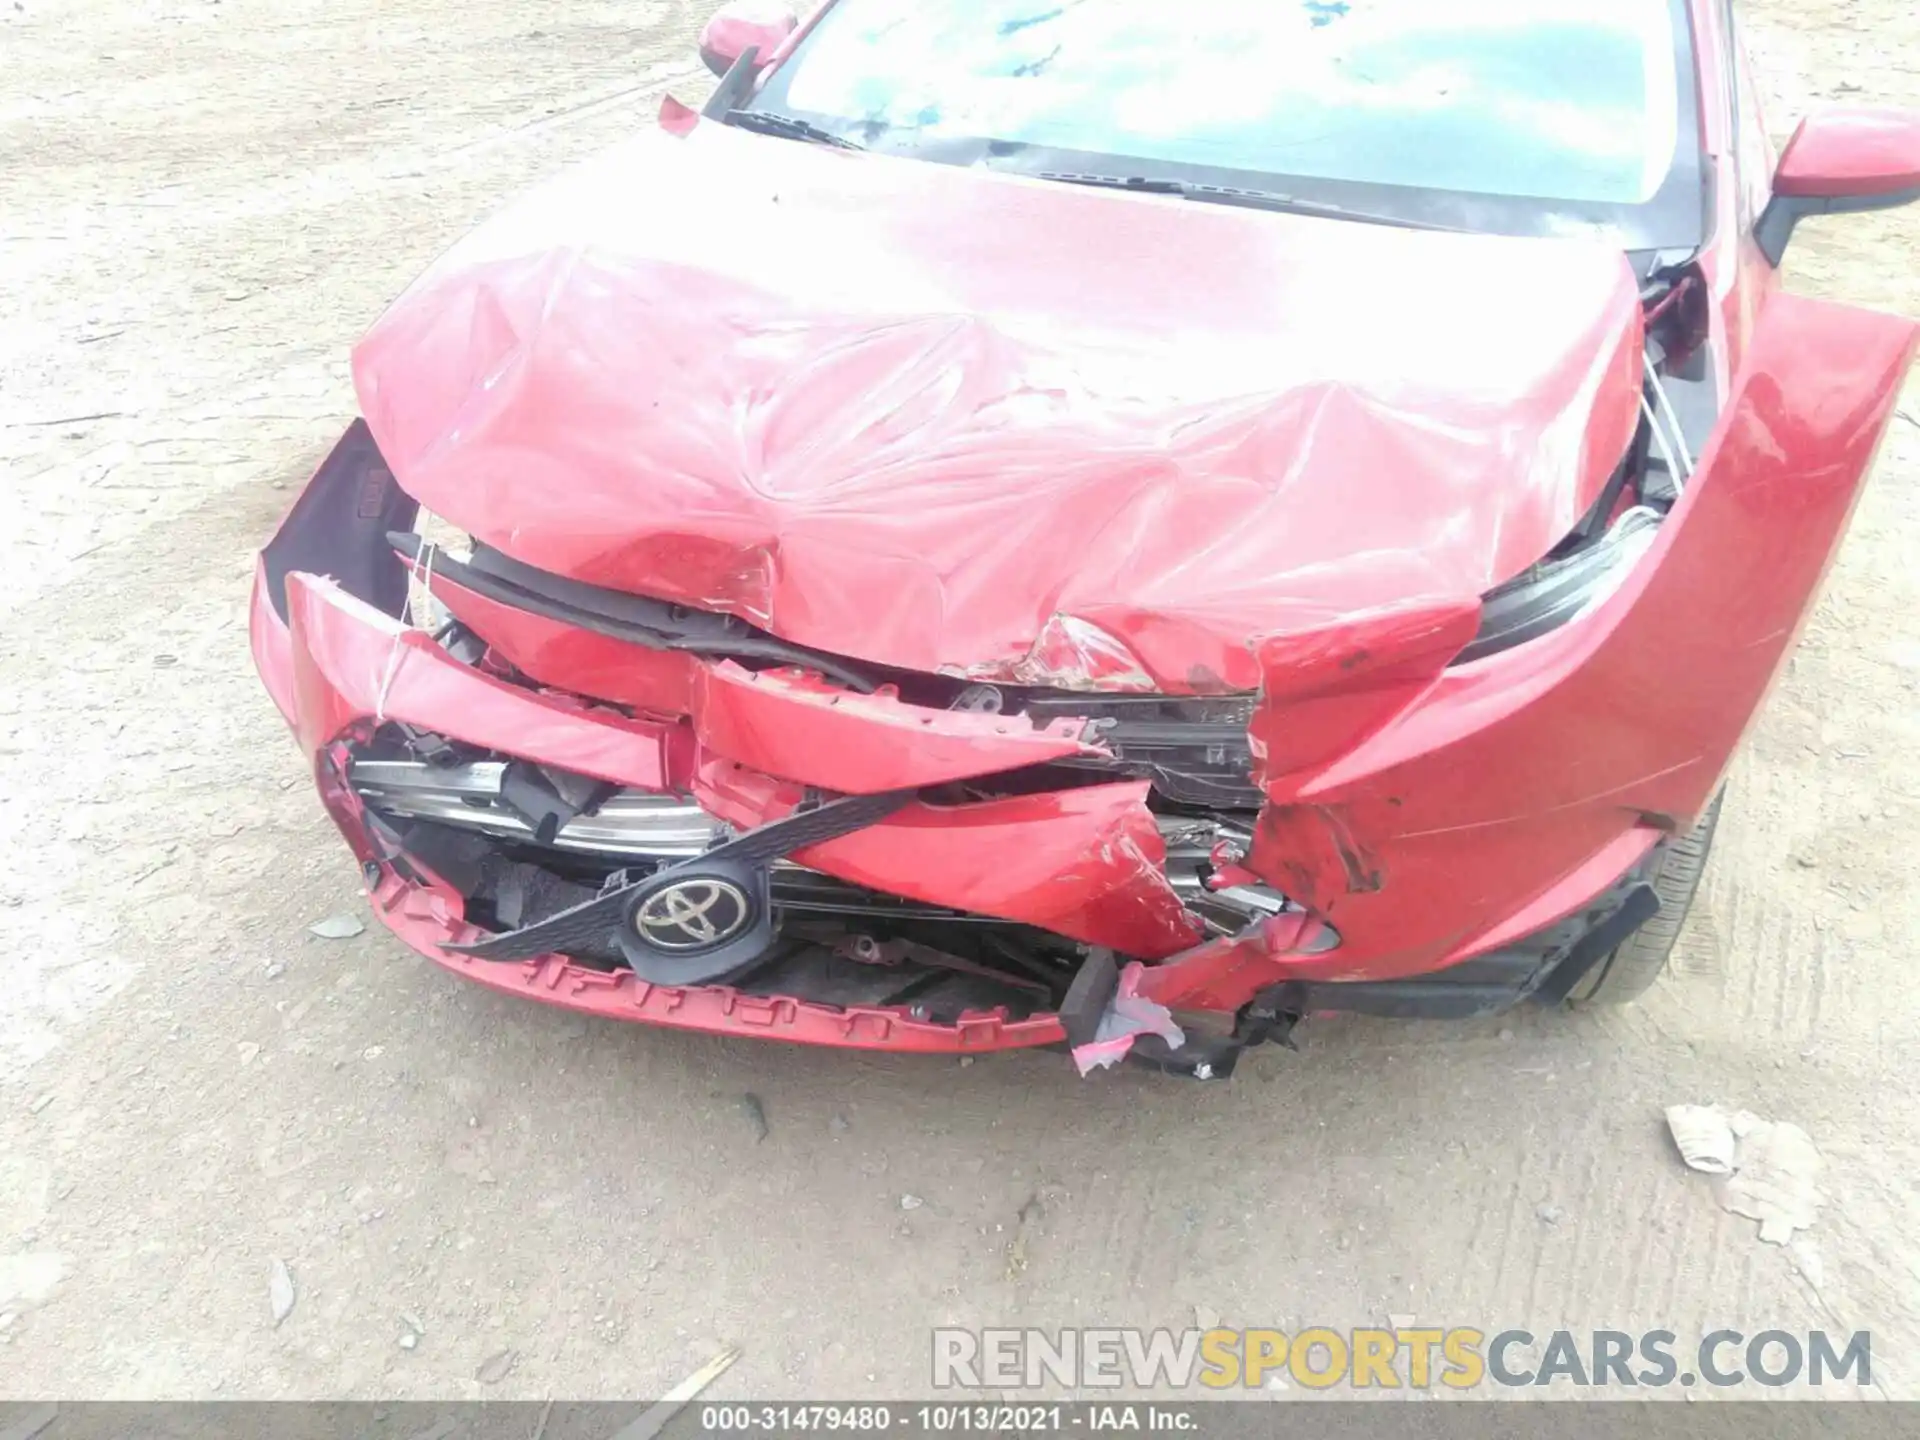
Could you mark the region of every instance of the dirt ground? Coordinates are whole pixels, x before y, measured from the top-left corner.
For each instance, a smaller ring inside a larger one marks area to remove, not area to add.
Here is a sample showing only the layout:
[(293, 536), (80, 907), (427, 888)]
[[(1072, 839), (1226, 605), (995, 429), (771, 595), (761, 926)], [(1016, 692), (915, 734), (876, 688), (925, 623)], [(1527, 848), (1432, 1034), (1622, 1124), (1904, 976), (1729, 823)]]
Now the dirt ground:
[[(310, 938), (310, 921), (359, 907), (357, 878), (247, 660), (243, 614), (254, 550), (351, 410), (348, 347), (409, 277), (504, 196), (648, 121), (662, 91), (703, 92), (692, 40), (710, 0), (329, 0), (8, 0), (0, 9), (0, 562), (0, 1046), (0, 1396), (573, 1396), (659, 1394), (728, 1341), (745, 1352), (711, 1395), (859, 1396), (924, 1392), (930, 1324), (1189, 1325), (1198, 1309), (1239, 1325), (1378, 1324), (1395, 1314), (1475, 1326), (1871, 1329), (1878, 1388), (1920, 1398), (1919, 890), (1910, 877), (1920, 830), (1920, 387), (1911, 389), (1810, 633), (1735, 772), (1721, 847), (1674, 973), (1641, 1007), (1588, 1019), (1533, 1012), (1462, 1026), (1329, 1020), (1306, 1029), (1303, 1053), (1261, 1052), (1224, 1088), (1123, 1073), (1082, 1084), (1056, 1054), (954, 1063), (879, 1059), (587, 1023), (455, 983), (374, 928), (347, 942)], [(1745, 6), (1776, 130), (1825, 97), (1920, 103), (1920, 20), (1909, 0), (1770, 0)], [(1795, 1247), (1766, 1246), (1673, 1159), (1659, 1117), (1675, 1100), (1722, 1101), (1805, 1126), (1828, 1159), (1826, 1212)], [(1809, 226), (1793, 254), (1798, 287), (1920, 315), (1920, 211)], [(288, 1264), (299, 1298), (277, 1328), (267, 1298), (273, 1261)], [(488, 1385), (475, 1372), (505, 1351), (512, 1367)]]

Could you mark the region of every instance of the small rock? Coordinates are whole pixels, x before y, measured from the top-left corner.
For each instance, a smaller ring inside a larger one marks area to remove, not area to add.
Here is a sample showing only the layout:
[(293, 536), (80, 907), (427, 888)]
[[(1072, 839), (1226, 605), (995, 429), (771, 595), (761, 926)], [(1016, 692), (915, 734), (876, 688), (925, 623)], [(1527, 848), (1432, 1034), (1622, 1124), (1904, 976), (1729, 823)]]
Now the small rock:
[(914, 1211), (922, 1208), (924, 1201), (919, 1197), (909, 1194), (904, 1194), (900, 1197), (899, 1206), (904, 1211)]
[(251, 1065), (260, 1053), (261, 1047), (257, 1042), (239, 1042), (238, 1051), (240, 1062), (243, 1066)]
[(962, 1056), (959, 1061), (959, 1067), (964, 1068), (971, 1067), (974, 1063), (974, 1057), (970, 1056)]
[(1515, 1031), (1510, 1027), (1502, 1027), (1498, 1033), (1498, 1038), (1502, 1041), (1512, 1041), (1515, 1037)]
[(517, 1351), (509, 1349), (497, 1352), (482, 1362), (475, 1372), (475, 1377), (480, 1383), (492, 1385), (505, 1378), (513, 1369), (517, 1361)]
[(1817, 863), (1815, 857), (1808, 853), (1802, 852), (1796, 852), (1791, 857), (1791, 863), (1801, 869), (1814, 869)]
[(402, 1332), (398, 1339), (399, 1348), (410, 1352), (415, 1349), (419, 1342), (419, 1336), (411, 1330)]
[(277, 961), (268, 963), (264, 970), (265, 978), (270, 981), (278, 979), (285, 973), (285, 966)]
[(741, 1108), (755, 1134), (755, 1143), (761, 1143), (768, 1137), (770, 1130), (763, 1103), (757, 1095), (749, 1092), (741, 1096)]
[(352, 938), (362, 934), (365, 929), (364, 922), (352, 914), (341, 914), (327, 917), (309, 926), (310, 933), (319, 938), (333, 940)]
[(224, 291), (224, 299), (230, 302), (236, 302), (243, 301), (248, 298), (251, 292), (243, 288), (236, 287)]
[(828, 1127), (831, 1133), (838, 1134), (847, 1133), (850, 1129), (850, 1122), (845, 1115), (837, 1113), (830, 1117)]
[(417, 1335), (424, 1335), (426, 1331), (423, 1322), (410, 1312), (402, 1311), (399, 1318), (406, 1327)]
[(152, 656), (152, 664), (157, 668), (170, 668), (178, 663), (178, 657), (172, 654), (160, 653)]
[(1549, 1225), (1557, 1225), (1564, 1217), (1565, 1212), (1561, 1207), (1551, 1204), (1540, 1204), (1536, 1209), (1536, 1216), (1542, 1221)]
[(295, 1286), (288, 1267), (282, 1259), (275, 1257), (271, 1263), (269, 1286), (269, 1296), (273, 1322), (276, 1329), (288, 1316), (294, 1307), (296, 1299)]
[(31, 1101), (28, 1107), (29, 1113), (37, 1115), (49, 1106), (54, 1098), (53, 1093), (49, 1092), (41, 1095)]
[(1414, 1326), (1417, 1316), (1409, 1313), (1388, 1313), (1387, 1318), (1390, 1328), (1396, 1331), (1410, 1329)]
[(1195, 1327), (1202, 1332), (1212, 1331), (1220, 1327), (1222, 1317), (1218, 1311), (1201, 1304), (1196, 1304), (1193, 1309)]

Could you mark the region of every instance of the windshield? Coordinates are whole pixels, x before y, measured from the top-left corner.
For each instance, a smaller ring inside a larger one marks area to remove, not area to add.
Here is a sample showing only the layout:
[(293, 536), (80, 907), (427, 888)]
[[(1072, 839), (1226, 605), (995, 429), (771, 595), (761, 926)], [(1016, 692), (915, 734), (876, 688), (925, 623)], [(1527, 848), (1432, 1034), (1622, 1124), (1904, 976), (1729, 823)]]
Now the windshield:
[(1697, 243), (1703, 214), (1685, 0), (1100, 0), (838, 0), (770, 81), (754, 107), (800, 116), (873, 148), (1031, 173), (1073, 171), (1272, 190), (1430, 222), (1532, 235), (1602, 227), (1631, 248)]

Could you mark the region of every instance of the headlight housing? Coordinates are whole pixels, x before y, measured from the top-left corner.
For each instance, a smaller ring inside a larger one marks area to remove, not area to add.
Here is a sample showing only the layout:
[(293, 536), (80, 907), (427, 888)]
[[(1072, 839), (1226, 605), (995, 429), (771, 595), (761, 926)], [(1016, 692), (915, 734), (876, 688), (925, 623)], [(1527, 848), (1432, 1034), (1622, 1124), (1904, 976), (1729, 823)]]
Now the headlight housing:
[(1547, 634), (1588, 611), (1616, 591), (1632, 568), (1651, 546), (1665, 517), (1652, 507), (1637, 506), (1624, 512), (1607, 532), (1595, 542), (1562, 557), (1542, 561), (1484, 596), (1480, 632), (1453, 662), (1458, 665), (1485, 658)]

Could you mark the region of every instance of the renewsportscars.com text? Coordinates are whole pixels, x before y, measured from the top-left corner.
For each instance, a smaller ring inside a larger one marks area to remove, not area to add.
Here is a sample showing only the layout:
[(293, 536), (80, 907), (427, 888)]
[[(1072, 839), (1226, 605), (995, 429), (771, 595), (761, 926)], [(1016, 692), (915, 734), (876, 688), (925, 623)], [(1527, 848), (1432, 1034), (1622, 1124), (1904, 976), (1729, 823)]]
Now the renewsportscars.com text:
[(1311, 1389), (1473, 1389), (1483, 1387), (1841, 1386), (1864, 1389), (1872, 1384), (1870, 1333), (1715, 1330), (1688, 1342), (1671, 1331), (1486, 1331), (1472, 1327), (1309, 1328), (1290, 1334), (1276, 1329), (1144, 1330), (1130, 1329), (936, 1329), (932, 1334), (932, 1383), (936, 1389), (1104, 1388), (1234, 1390), (1296, 1385)]

